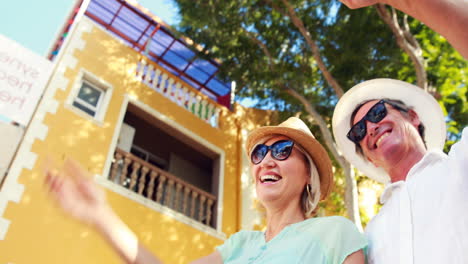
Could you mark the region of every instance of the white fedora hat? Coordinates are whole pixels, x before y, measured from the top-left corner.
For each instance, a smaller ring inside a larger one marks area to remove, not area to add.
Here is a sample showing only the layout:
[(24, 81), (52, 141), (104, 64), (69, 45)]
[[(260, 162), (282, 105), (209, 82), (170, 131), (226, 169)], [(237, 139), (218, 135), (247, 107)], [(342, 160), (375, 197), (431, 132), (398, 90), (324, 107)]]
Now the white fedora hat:
[(435, 99), (429, 94), (422, 89), (414, 85), (398, 80), (381, 78), (366, 81), (355, 86), (348, 90), (339, 101), (335, 108), (332, 121), (334, 137), (340, 150), (347, 160), (367, 176), (375, 180), (386, 184), (390, 181), (390, 177), (382, 168), (378, 168), (358, 154), (356, 152), (355, 144), (347, 138), (347, 134), (350, 129), (350, 119), (353, 112), (357, 106), (366, 101), (383, 99), (385, 98), (399, 100), (403, 102), (417, 113), (422, 123), (425, 127), (425, 140), (428, 149), (442, 149), (446, 138), (446, 127), (443, 113), (441, 108)]

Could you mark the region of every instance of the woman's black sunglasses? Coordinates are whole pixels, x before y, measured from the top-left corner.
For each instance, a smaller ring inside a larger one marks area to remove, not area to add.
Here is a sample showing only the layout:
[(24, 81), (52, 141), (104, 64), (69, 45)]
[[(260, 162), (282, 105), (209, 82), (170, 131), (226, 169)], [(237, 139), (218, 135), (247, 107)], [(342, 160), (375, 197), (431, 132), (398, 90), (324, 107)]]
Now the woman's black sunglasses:
[(264, 158), (267, 154), (270, 149), (271, 151), (271, 155), (274, 159), (279, 160), (283, 160), (287, 159), (290, 155), (294, 145), (294, 142), (290, 140), (280, 140), (269, 146), (263, 144), (259, 144), (255, 147), (251, 153), (251, 162), (254, 164), (259, 164)]
[(405, 111), (405, 109), (398, 105), (387, 100), (381, 100), (373, 106), (360, 121), (353, 125), (347, 134), (348, 139), (349, 139), (356, 144), (363, 140), (367, 133), (366, 125), (366, 121), (369, 121), (373, 123), (377, 123), (386, 117), (387, 113), (387, 108), (386, 110), (385, 103), (386, 103), (397, 109), (401, 111)]

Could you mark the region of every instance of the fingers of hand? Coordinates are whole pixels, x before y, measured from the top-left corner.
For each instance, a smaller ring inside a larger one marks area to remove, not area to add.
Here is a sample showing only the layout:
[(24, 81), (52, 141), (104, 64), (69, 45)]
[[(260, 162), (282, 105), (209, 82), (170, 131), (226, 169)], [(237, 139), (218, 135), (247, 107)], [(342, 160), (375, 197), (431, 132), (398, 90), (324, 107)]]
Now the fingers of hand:
[(85, 169), (75, 160), (71, 159), (67, 159), (64, 164), (64, 171), (67, 175), (71, 176), (72, 179), (76, 185), (76, 191), (80, 193), (83, 197), (85, 199), (89, 201), (97, 201), (102, 200), (104, 196), (103, 192), (94, 182), (90, 173)]
[(73, 213), (73, 207), (75, 207), (77, 202), (76, 202), (79, 197), (76, 191), (75, 183), (68, 178), (64, 177), (53, 171), (48, 171), (46, 178), (45, 183), (48, 188), (50, 196), (64, 211)]
[(42, 164), (42, 168), (46, 177), (44, 183), (49, 192), (54, 194), (56, 196), (59, 191), (61, 190), (63, 183), (63, 178), (59, 175), (60, 173), (54, 160), (52, 156), (48, 155), (45, 160)]
[(49, 192), (50, 192), (56, 195), (57, 194), (60, 192), (64, 182), (64, 180), (61, 176), (60, 178), (58, 171), (54, 170), (50, 170), (46, 171), (46, 176), (45, 183), (48, 188)]
[(48, 171), (50, 171), (57, 167), (54, 161), (54, 160), (50, 154), (48, 154), (45, 159), (42, 163), (41, 168), (44, 174), (47, 175)]
[[(82, 214), (86, 214), (86, 212), (89, 208), (93, 208), (102, 204), (105, 200), (104, 191), (99, 188), (88, 173), (77, 161), (70, 159), (66, 159), (61, 170), (53, 169), (46, 169), (46, 175), (44, 183), (49, 192), (50, 195), (61, 208), (65, 211), (76, 217), (81, 218)], [(85, 211), (81, 209), (85, 207)]]
[(373, 5), (379, 2), (378, 0), (339, 0), (348, 7), (352, 9), (354, 9), (369, 6)]

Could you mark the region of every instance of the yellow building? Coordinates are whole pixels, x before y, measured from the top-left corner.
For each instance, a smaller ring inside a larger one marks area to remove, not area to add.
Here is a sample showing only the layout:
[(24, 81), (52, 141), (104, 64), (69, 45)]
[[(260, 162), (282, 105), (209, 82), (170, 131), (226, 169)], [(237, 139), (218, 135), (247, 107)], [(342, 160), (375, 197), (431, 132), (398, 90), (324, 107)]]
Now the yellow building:
[(189, 48), (190, 40), (175, 37), (170, 28), (143, 8), (121, 0), (78, 1), (50, 53), (49, 59), (54, 62), (54, 70), (45, 91), (3, 184), (0, 190), (0, 263), (28, 264), (35, 263), (120, 263), (119, 258), (93, 230), (65, 216), (51, 203), (43, 186), (43, 169), (48, 155), (60, 164), (68, 157), (75, 158), (95, 175), (95, 179), (106, 191), (108, 201), (146, 246), (167, 263), (185, 263), (210, 253), (230, 235), (241, 229), (252, 229), (260, 221), (253, 207), (251, 183), (243, 145), (247, 132), (256, 126), (268, 124), (275, 114), (231, 104), (231, 85), (216, 77), (218, 62), (202, 60)]

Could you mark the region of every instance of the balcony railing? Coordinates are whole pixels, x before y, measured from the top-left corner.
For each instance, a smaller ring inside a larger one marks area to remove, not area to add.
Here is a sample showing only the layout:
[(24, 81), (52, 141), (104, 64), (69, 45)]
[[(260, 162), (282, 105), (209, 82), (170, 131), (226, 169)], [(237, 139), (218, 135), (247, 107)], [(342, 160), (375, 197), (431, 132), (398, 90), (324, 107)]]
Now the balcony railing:
[(116, 149), (113, 160), (109, 177), (110, 180), (124, 187), (137, 193), (145, 198), (170, 208), (210, 227), (214, 227), (213, 214), (216, 207), (216, 196), (206, 192), (180, 179), (175, 176), (148, 163), (131, 154), (120, 149)]
[(219, 117), (223, 107), (197, 90), (191, 87), (181, 80), (155, 63), (149, 62), (143, 57), (138, 63), (136, 76), (140, 81), (185, 109), (191, 112), (212, 126), (218, 128), (219, 126)]

